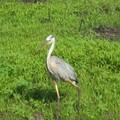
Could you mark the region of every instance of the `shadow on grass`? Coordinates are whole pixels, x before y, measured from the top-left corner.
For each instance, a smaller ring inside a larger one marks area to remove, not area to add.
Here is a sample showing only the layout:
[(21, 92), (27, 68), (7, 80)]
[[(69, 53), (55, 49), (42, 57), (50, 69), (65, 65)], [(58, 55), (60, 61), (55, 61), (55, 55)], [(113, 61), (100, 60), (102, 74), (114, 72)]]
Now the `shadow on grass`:
[[(30, 101), (28, 100), (32, 99), (42, 101), (44, 103), (48, 103), (52, 102), (57, 101), (57, 95), (55, 89), (41, 88), (43, 87), (39, 88), (35, 88), (31, 89), (28, 90), (26, 86), (22, 85), (23, 86), (19, 86), (14, 90), (14, 94), (19, 94), (22, 98), (23, 99)], [(65, 94), (63, 93), (61, 93), (61, 98), (64, 98)], [(12, 97), (11, 95), (10, 97)]]
[(57, 97), (55, 91), (54, 91), (50, 89), (47, 89), (43, 88), (45, 89), (41, 88), (36, 89), (38, 88), (30, 90), (29, 90), (27, 94), (26, 95), (26, 99), (28, 99), (32, 98), (36, 100), (39, 100), (46, 103), (56, 101), (57, 99)]

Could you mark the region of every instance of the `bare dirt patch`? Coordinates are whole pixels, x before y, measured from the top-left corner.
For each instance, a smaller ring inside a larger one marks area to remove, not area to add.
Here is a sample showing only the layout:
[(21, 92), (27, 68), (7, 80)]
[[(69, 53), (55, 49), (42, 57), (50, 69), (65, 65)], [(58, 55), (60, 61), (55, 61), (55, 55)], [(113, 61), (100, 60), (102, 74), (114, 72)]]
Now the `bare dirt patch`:
[(103, 25), (101, 25), (97, 28), (94, 28), (94, 30), (96, 34), (96, 36), (108, 39), (113, 40), (120, 40), (120, 28), (114, 28)]

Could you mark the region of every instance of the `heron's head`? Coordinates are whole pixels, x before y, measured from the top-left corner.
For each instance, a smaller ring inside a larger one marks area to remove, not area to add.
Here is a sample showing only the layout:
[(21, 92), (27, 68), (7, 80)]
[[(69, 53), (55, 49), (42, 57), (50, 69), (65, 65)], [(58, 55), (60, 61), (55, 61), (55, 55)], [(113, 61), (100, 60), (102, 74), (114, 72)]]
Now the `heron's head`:
[(56, 38), (52, 35), (49, 35), (46, 39), (47, 44), (48, 43), (52, 43), (55, 39)]
[(39, 50), (40, 50), (45, 46), (48, 44), (50, 44), (54, 42), (55, 41), (55, 37), (53, 35), (49, 35), (44, 42), (40, 47)]

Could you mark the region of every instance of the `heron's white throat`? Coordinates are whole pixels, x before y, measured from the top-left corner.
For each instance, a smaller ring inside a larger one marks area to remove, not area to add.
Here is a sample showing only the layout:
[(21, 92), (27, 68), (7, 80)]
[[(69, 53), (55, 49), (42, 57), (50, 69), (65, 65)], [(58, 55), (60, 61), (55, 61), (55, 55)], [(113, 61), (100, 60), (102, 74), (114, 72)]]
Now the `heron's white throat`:
[[(47, 64), (49, 70), (50, 70), (49, 67), (49, 63), (48, 62), (51, 60), (49, 60), (54, 49), (55, 45), (55, 39), (53, 39), (51, 43), (51, 47), (49, 49), (47, 56)], [(52, 72), (52, 71), (51, 70), (51, 72)]]

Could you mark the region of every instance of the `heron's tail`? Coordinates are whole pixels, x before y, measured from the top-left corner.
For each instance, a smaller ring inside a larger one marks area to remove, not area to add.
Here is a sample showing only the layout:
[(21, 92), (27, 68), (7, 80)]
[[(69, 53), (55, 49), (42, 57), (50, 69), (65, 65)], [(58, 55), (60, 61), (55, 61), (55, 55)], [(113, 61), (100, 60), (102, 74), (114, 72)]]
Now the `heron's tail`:
[(78, 79), (76, 78), (77, 79), (72, 79), (72, 80), (76, 85), (78, 83)]
[(76, 77), (75, 83), (76, 81), (76, 85), (78, 83), (78, 79)]

